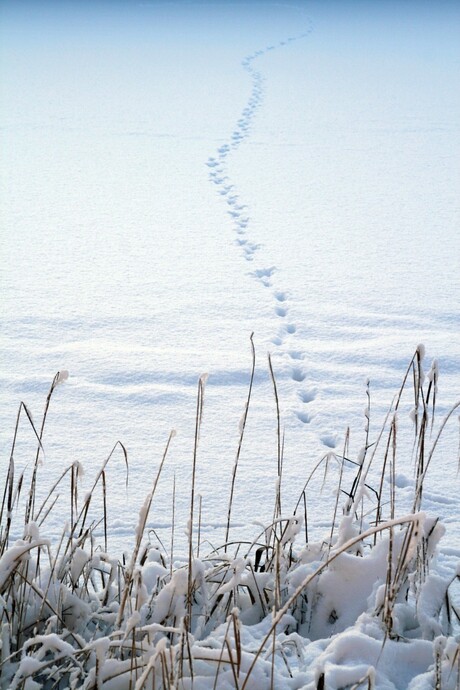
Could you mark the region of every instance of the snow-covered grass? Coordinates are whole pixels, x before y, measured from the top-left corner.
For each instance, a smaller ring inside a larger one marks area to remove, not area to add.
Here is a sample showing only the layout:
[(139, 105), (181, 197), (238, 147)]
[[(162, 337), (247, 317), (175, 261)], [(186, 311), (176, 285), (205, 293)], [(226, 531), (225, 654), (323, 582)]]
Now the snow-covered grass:
[[(229, 537), (235, 485), (246, 480), (238, 465), (251, 398), (251, 382), (242, 418), (237, 456), (227, 492), (221, 492), (226, 525), (224, 544), (212, 547), (207, 541), (194, 482), (200, 436), (205, 378), (199, 379), (191, 487), (173, 487), (189, 494), (190, 510), (186, 529), (188, 548), (184, 554), (174, 554), (174, 514), (169, 548), (146, 530), (148, 518), (173, 431), (141, 510), (130, 559), (107, 554), (108, 519), (106, 469), (114, 451), (104, 462), (89, 493), (79, 496), (80, 464), (69, 465), (40, 504), (37, 497), (41, 459), (46, 450), (42, 442), (50, 402), (55, 389), (68, 375), (60, 371), (53, 380), (40, 426), (35, 425), (25, 403), (20, 405), (1, 505), (0, 560), (1, 688), (93, 688), (218, 689), (236, 688), (240, 690), (372, 688), (408, 690), (460, 688), (460, 614), (455, 587), (460, 577), (460, 565), (447, 577), (436, 572), (436, 548), (445, 531), (438, 518), (421, 511), (425, 476), (436, 471), (436, 448), (444, 428), (458, 413), (460, 402), (442, 419), (437, 420), (437, 363), (433, 363), (426, 377), (423, 371), (423, 346), (418, 346), (377, 438), (370, 438), (368, 422), (365, 445), (356, 459), (349, 456), (347, 439), (342, 453), (329, 452), (313, 471), (329, 473), (332, 464), (340, 469), (332, 520), (321, 541), (311, 541), (308, 529), (307, 477), (296, 506), (287, 507), (282, 499), (283, 447), (279, 396), (270, 359), (269, 363), (278, 418), (278, 481), (271, 524), (262, 525), (257, 539), (246, 541), (243, 535)], [(410, 512), (397, 516), (396, 495), (401, 482), (398, 473), (399, 454), (398, 411), (403, 396), (412, 395), (414, 487)], [(38, 442), (29, 477), (16, 475), (14, 455), (23, 416), (27, 420)], [(45, 538), (47, 517), (60, 506), (59, 499), (68, 483), (70, 516), (57, 543)], [(343, 469), (348, 463), (357, 468), (351, 486), (347, 486)], [(91, 507), (100, 493), (102, 510), (98, 521), (92, 518)]]

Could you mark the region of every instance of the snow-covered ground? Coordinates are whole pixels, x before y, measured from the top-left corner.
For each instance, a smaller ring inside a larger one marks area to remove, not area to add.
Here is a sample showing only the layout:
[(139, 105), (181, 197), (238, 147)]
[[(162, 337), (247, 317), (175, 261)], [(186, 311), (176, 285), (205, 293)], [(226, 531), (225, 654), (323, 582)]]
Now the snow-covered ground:
[[(285, 431), (283, 509), (290, 514), (317, 459), (333, 448), (341, 452), (347, 426), (351, 427), (350, 457), (355, 458), (365, 442), (366, 379), (371, 391), (371, 443), (419, 341), (427, 346), (427, 369), (435, 356), (439, 361), (439, 420), (459, 395), (459, 182), (460, 62), (458, 5), (447, 2), (326, 2), (299, 3), (1, 2), (3, 73), (1, 100), (2, 307), (1, 462), (6, 469), (19, 401), (25, 401), (38, 423), (54, 372), (68, 368), (71, 377), (54, 393), (44, 438), (45, 457), (38, 481), (44, 492), (70, 462), (81, 461), (90, 482), (118, 439), (127, 447), (130, 470), (127, 491), (123, 456), (117, 450), (107, 469), (111, 549), (129, 548), (142, 501), (154, 477), (171, 428), (176, 430), (152, 509), (151, 524), (169, 541), (173, 476), (176, 480), (177, 544), (181, 539), (188, 515), (198, 377), (209, 372), (198, 458), (197, 493), (203, 496), (203, 533), (213, 542), (222, 542), (231, 475), (251, 370), (250, 336), (253, 331), (257, 357), (256, 378), (236, 484), (232, 535), (251, 537), (259, 530), (250, 523), (271, 519), (277, 469), (276, 409), (266, 355), (271, 352)], [(451, 419), (428, 476), (424, 507), (441, 516), (448, 529), (446, 564), (460, 553), (457, 417)], [(330, 526), (337, 468), (320, 495), (321, 480), (307, 494), (311, 529)], [(15, 456), (17, 472), (33, 460), (35, 441), (25, 420)], [(65, 494), (50, 519), (48, 534), (59, 534), (71, 509)], [(397, 468), (402, 497), (413, 476), (409, 442), (404, 466)], [(400, 413), (401, 445), (408, 436), (410, 399)]]

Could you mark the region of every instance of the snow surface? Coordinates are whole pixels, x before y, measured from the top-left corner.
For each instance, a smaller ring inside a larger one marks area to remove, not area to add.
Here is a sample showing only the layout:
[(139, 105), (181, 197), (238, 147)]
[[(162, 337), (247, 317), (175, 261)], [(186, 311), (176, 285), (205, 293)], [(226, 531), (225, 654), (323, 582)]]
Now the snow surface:
[[(459, 129), (460, 115), (458, 6), (448, 2), (170, 3), (165, 2), (53, 3), (1, 2), (3, 73), (1, 100), (2, 309), (1, 458), (6, 468), (19, 403), (24, 400), (38, 425), (49, 387), (56, 371), (69, 370), (69, 380), (54, 393), (43, 441), (46, 455), (38, 474), (42, 495), (70, 463), (79, 462), (84, 469), (82, 497), (118, 439), (127, 447), (130, 486), (120, 446), (107, 466), (110, 551), (132, 547), (140, 507), (152, 485), (171, 429), (176, 429), (153, 502), (148, 524), (169, 544), (173, 476), (176, 480), (176, 545), (180, 550), (187, 525), (198, 378), (209, 372), (198, 456), (196, 495), (203, 495), (202, 531), (211, 542), (222, 543), (232, 471), (251, 371), (250, 333), (255, 332), (257, 369), (236, 482), (231, 536), (253, 537), (272, 516), (277, 470), (276, 408), (265, 353), (271, 352), (285, 433), (283, 503), (289, 515), (318, 459), (333, 449), (341, 453), (347, 425), (352, 429), (348, 456), (355, 459), (365, 443), (366, 379), (371, 379), (370, 442), (375, 438), (418, 342), (427, 344), (426, 371), (435, 356), (439, 363), (438, 412), (440, 420), (459, 394)], [(423, 507), (441, 516), (448, 529), (445, 568), (459, 556), (460, 532), (457, 464), (458, 420), (451, 418), (428, 475)], [(313, 479), (307, 491), (310, 527), (320, 534), (333, 515), (338, 467), (331, 459), (331, 477), (320, 494), (323, 476)], [(30, 472), (37, 442), (23, 415), (15, 458), (17, 471)], [(59, 534), (70, 514), (66, 491), (48, 520), (47, 536)], [(396, 468), (401, 496), (413, 483), (410, 443), (405, 466)], [(400, 412), (401, 444), (412, 406), (410, 398)], [(345, 482), (354, 475), (352, 465), (345, 469)]]

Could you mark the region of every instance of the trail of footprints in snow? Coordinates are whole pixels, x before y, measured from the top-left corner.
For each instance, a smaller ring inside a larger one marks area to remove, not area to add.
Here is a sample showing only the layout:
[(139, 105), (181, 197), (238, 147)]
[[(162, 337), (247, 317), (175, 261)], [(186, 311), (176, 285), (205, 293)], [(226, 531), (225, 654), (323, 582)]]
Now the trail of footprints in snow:
[[(237, 188), (227, 174), (226, 161), (230, 153), (237, 149), (250, 134), (252, 122), (263, 101), (264, 91), (264, 77), (254, 66), (254, 62), (267, 52), (308, 36), (311, 31), (311, 27), (303, 33), (257, 51), (242, 60), (242, 65), (251, 77), (252, 83), (251, 95), (228, 142), (218, 148), (216, 154), (208, 159), (206, 164), (210, 168), (209, 177), (227, 206), (227, 212), (231, 219), (236, 238), (235, 245), (241, 250), (243, 258), (248, 262), (253, 262), (261, 245), (251, 239), (251, 221), (248, 206), (241, 201)], [(297, 327), (289, 318), (289, 300), (287, 291), (273, 289), (273, 277), (277, 269), (275, 266), (253, 268), (251, 275), (266, 288), (273, 290), (275, 316), (280, 319), (280, 327), (277, 335), (271, 339), (274, 345), (285, 350), (290, 362), (290, 376), (297, 389), (297, 408), (295, 412), (297, 419), (303, 424), (309, 424), (313, 417), (308, 408), (309, 404), (315, 400), (317, 394), (316, 389), (306, 387), (307, 372), (302, 365), (304, 353), (289, 347), (289, 338), (296, 333)], [(332, 436), (322, 434), (321, 441), (328, 447), (332, 448), (336, 444)]]

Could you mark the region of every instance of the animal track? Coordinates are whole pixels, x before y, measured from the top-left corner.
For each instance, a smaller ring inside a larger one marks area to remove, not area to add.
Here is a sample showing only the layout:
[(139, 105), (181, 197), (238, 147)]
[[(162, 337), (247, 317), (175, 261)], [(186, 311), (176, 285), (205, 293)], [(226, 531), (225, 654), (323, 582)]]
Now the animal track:
[(276, 266), (272, 266), (272, 267), (257, 269), (253, 272), (253, 275), (257, 278), (261, 279), (262, 278), (269, 278), (273, 275), (276, 270)]
[[(248, 100), (227, 140), (217, 148), (216, 154), (207, 159), (206, 164), (209, 169), (209, 179), (216, 185), (215, 189), (226, 205), (226, 211), (236, 236), (234, 244), (239, 248), (242, 258), (252, 262), (258, 255), (260, 244), (252, 241), (250, 212), (240, 198), (237, 188), (227, 173), (227, 159), (250, 135), (253, 121), (264, 100), (265, 80), (262, 74), (255, 67), (255, 61), (269, 51), (273, 51), (309, 34), (307, 32), (296, 36), (292, 36), (277, 43), (267, 45), (264, 50), (258, 50), (243, 58), (241, 64), (251, 79), (251, 90)], [(304, 357), (304, 353), (299, 350), (289, 349), (287, 354), (291, 362), (290, 376), (293, 382), (302, 383), (308, 374), (298, 365)], [(288, 292), (277, 288), (272, 294), (274, 301), (274, 313), (282, 319), (286, 319), (290, 310)], [(272, 288), (272, 281), (277, 268), (273, 266), (259, 265), (249, 274), (266, 287)], [(295, 323), (284, 321), (278, 333), (271, 338), (271, 342), (277, 347), (283, 347), (287, 335), (294, 335), (297, 330)], [(297, 391), (298, 399), (303, 403), (308, 403), (315, 399), (316, 393), (315, 389)], [(295, 411), (296, 418), (304, 424), (309, 424), (313, 416), (304, 409)], [(320, 439), (325, 443), (326, 435)]]
[(259, 247), (259, 245), (254, 244), (250, 242), (247, 242), (242, 245), (242, 248), (245, 254), (245, 258), (248, 260), (253, 260), (253, 256)]
[(332, 434), (321, 434), (320, 439), (325, 446), (330, 448), (332, 449), (336, 447), (337, 443), (337, 439), (336, 435)]
[(309, 403), (316, 399), (316, 389), (309, 389), (311, 390), (298, 391), (298, 396), (303, 403)]
[(305, 380), (306, 376), (306, 374), (301, 368), (297, 367), (293, 367), (292, 371), (291, 372), (291, 377), (294, 381), (299, 382), (301, 382)]

